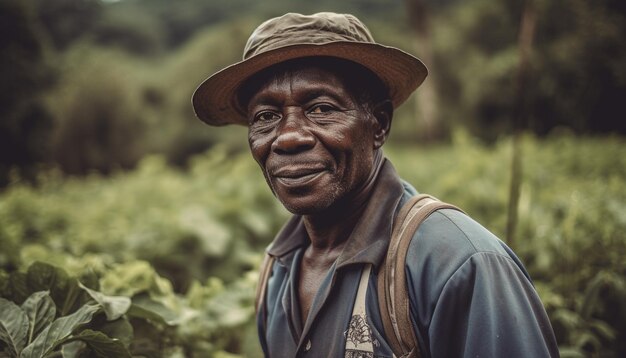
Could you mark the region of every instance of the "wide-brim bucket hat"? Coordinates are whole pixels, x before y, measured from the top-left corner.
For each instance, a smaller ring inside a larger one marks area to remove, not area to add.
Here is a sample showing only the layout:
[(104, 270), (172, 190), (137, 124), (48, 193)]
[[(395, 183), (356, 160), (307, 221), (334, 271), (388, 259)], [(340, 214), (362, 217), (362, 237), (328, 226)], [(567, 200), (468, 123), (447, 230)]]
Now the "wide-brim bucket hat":
[(375, 42), (370, 32), (362, 22), (352, 15), (324, 12), (311, 15), (289, 13), (262, 23), (251, 35), (244, 49), (243, 60), (218, 71), (202, 82), (193, 94), (192, 103), (197, 117), (209, 125), (220, 126), (231, 124), (247, 125), (246, 110), (242, 108), (237, 98), (238, 90), (247, 79), (260, 71), (282, 62), (298, 58), (322, 56), (339, 58), (360, 64), (375, 74), (387, 88), (392, 103), (395, 109), (405, 101), (414, 90), (421, 85), (428, 73), (426, 66), (416, 57), (397, 48), (382, 45)]

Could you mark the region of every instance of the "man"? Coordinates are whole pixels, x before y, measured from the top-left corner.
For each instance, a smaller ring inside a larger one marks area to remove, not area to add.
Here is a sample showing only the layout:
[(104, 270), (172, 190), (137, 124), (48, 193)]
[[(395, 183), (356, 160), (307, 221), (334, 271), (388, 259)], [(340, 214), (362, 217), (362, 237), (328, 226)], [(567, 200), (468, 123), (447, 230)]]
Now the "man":
[[(417, 191), (400, 179), (381, 149), (389, 134), (394, 111), (425, 79), (427, 70), (420, 60), (400, 50), (375, 43), (366, 27), (354, 16), (329, 13), (309, 15), (289, 14), (264, 22), (252, 33), (244, 51), (244, 60), (218, 72), (202, 83), (193, 96), (193, 103), (197, 116), (210, 125), (242, 124), (248, 127), (250, 149), (273, 193), (293, 215), (266, 252), (275, 259), (258, 316), (259, 335), (265, 355), (272, 357), (391, 357), (393, 353), (381, 320), (376, 283), (381, 263), (387, 252), (394, 218), (402, 206)], [(459, 211), (444, 209), (431, 214), (419, 227), (408, 246), (405, 268), (411, 319), (421, 357), (536, 357), (559, 356), (548, 318), (525, 270), (511, 250), (484, 228)]]

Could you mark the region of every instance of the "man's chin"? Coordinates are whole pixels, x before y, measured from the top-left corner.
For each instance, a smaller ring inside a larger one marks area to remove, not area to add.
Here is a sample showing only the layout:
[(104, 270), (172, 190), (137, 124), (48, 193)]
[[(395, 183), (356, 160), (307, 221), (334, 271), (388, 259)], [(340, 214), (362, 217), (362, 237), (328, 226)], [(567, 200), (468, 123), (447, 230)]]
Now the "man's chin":
[(292, 214), (304, 216), (307, 215), (313, 215), (323, 213), (329, 210), (332, 205), (334, 201), (327, 198), (314, 198), (305, 196), (284, 198), (284, 199), (279, 196), (278, 197), (285, 209), (292, 213)]
[(282, 202), (284, 208), (294, 215), (306, 216), (307, 215), (314, 215), (319, 213), (324, 212), (324, 208), (321, 208), (317, 205), (313, 205), (295, 204), (287, 202)]

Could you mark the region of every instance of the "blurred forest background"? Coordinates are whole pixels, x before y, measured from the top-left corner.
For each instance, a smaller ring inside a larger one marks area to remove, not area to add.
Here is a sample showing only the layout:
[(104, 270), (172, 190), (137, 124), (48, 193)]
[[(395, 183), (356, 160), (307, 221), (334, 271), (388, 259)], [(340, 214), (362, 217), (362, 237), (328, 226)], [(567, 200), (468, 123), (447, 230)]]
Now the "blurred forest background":
[[(290, 11), (306, 13), (321, 11), (352, 12), (364, 21), (378, 41), (421, 56), (431, 71), (426, 84), (396, 112), (387, 154), (403, 176), (419, 189), (458, 205), (513, 247), (527, 266), (550, 316), (563, 357), (626, 357), (626, 33), (626, 2), (615, 0), (537, 0), (527, 1), (455, 0), (316, 0), (227, 0), (0, 0), (0, 307), (0, 321), (7, 333), (0, 335), (0, 350), (9, 356), (55, 355), (72, 356), (219, 357), (260, 356), (253, 319), (253, 294), (261, 253), (288, 215), (272, 197), (247, 150), (246, 128), (210, 128), (195, 118), (189, 101), (195, 87), (211, 73), (239, 60), (247, 37), (262, 20)], [(75, 325), (62, 335), (53, 336), (47, 328), (70, 314)], [(51, 313), (42, 321), (26, 319), (32, 307), (47, 307)], [(95, 299), (100, 312), (78, 318)], [(31, 325), (32, 333), (26, 337), (21, 321)]]

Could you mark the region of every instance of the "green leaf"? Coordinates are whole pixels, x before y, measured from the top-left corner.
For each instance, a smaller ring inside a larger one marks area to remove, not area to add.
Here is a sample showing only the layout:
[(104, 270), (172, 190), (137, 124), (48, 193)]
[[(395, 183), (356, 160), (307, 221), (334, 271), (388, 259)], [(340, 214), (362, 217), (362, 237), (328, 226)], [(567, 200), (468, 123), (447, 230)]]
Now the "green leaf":
[(22, 303), (30, 294), (27, 283), (27, 278), (25, 273), (18, 271), (11, 273), (9, 280), (9, 289), (11, 292), (11, 297), (14, 302)]
[(68, 278), (64, 270), (61, 269), (49, 264), (41, 262), (35, 262), (29, 266), (27, 273), (27, 282), (30, 289), (37, 290), (51, 289), (55, 286), (65, 286)]
[(126, 317), (122, 317), (114, 321), (109, 321), (98, 327), (98, 331), (102, 332), (108, 336), (114, 339), (119, 339), (124, 345), (127, 349), (129, 347), (133, 339), (134, 335), (134, 331), (133, 327), (130, 323)]
[(62, 345), (61, 350), (62, 356), (65, 358), (73, 358), (78, 357), (81, 352), (87, 348), (87, 344), (81, 341), (77, 340), (78, 341), (72, 341)]
[(18, 356), (26, 344), (29, 325), (27, 316), (21, 308), (12, 302), (0, 297), (0, 340), (5, 342), (11, 354)]
[(28, 338), (27, 343), (32, 342), (33, 338), (36, 336), (47, 326), (54, 320), (56, 313), (56, 308), (50, 296), (48, 291), (40, 291), (32, 294), (22, 305), (22, 309), (26, 314), (28, 316), (29, 324)]
[(72, 337), (71, 340), (79, 340), (86, 343), (92, 351), (97, 357), (110, 358), (108, 357), (123, 358), (131, 358), (132, 356), (121, 341), (117, 339), (113, 339), (104, 334), (104, 333), (88, 329), (82, 331), (77, 335)]
[(81, 325), (89, 322), (100, 307), (97, 305), (84, 305), (77, 311), (70, 315), (59, 318), (46, 327), (36, 339), (23, 350), (21, 358), (41, 358), (52, 352), (58, 345), (63, 343), (66, 338), (77, 328)]
[(133, 296), (133, 301), (128, 313), (129, 316), (141, 318), (157, 323), (172, 326), (178, 324), (180, 319), (179, 315), (174, 311), (159, 302), (154, 300), (147, 295), (139, 295), (134, 297)]
[[(35, 262), (29, 266), (27, 273), (27, 282), (30, 292), (49, 290), (53, 300), (58, 307), (63, 307), (70, 287), (71, 281), (67, 273), (62, 269), (46, 263), (40, 262)], [(61, 310), (62, 314), (66, 312)]]
[(74, 276), (68, 279), (67, 288), (63, 293), (64, 294), (60, 297), (64, 297), (63, 302), (61, 309), (61, 315), (66, 315), (70, 313), (75, 311), (92, 300), (92, 297), (84, 290), (79, 286), (79, 281)]
[(78, 282), (78, 285), (84, 290), (96, 301), (101, 305), (107, 317), (107, 320), (111, 321), (115, 320), (119, 318), (127, 312), (131, 305), (131, 299), (127, 297), (121, 296), (108, 296), (100, 292), (90, 289), (82, 284), (83, 283)]

